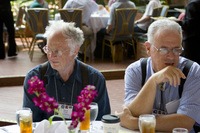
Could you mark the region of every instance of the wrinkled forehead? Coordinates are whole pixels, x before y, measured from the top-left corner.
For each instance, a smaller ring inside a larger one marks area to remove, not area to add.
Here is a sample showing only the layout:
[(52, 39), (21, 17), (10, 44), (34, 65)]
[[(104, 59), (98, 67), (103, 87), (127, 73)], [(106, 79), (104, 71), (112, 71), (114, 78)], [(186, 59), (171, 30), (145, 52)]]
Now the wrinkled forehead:
[(164, 38), (169, 36), (166, 35), (172, 35), (172, 34), (181, 37), (178, 39), (182, 39), (180, 34), (179, 31), (172, 28), (164, 27), (166, 28), (158, 28), (154, 34), (153, 36), (154, 38), (159, 37), (164, 37)]
[(165, 44), (174, 45), (175, 47), (180, 46), (181, 46), (182, 40), (180, 33), (176, 30), (170, 29), (159, 29), (159, 31), (158, 29), (156, 33), (155, 31), (154, 38), (154, 43), (156, 43), (156, 42), (160, 44)]

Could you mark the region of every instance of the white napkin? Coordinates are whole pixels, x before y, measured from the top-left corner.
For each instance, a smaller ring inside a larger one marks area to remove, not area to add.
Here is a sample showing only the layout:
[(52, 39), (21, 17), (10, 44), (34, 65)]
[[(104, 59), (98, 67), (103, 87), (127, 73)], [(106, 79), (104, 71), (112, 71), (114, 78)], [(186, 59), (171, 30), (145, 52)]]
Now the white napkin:
[(0, 128), (0, 133), (7, 133), (5, 130), (1, 129)]
[(34, 132), (35, 133), (68, 133), (68, 125), (65, 125), (64, 121), (61, 121), (53, 122), (51, 126), (49, 127), (50, 124), (48, 120), (44, 120), (40, 122), (36, 128)]
[(103, 10), (98, 10), (97, 13), (98, 14), (101, 16), (105, 16), (109, 15), (109, 13), (106, 9), (106, 8), (101, 9)]

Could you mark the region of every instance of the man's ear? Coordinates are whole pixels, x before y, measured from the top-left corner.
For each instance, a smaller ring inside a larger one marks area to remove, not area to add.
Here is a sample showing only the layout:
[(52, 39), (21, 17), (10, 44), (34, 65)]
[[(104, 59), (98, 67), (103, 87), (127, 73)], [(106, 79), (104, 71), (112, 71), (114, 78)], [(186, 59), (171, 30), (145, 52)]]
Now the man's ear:
[(80, 46), (76, 46), (74, 50), (73, 56), (76, 56), (78, 53), (80, 49)]
[(147, 40), (145, 43), (146, 50), (148, 55), (151, 56), (150, 50), (151, 46), (151, 45)]

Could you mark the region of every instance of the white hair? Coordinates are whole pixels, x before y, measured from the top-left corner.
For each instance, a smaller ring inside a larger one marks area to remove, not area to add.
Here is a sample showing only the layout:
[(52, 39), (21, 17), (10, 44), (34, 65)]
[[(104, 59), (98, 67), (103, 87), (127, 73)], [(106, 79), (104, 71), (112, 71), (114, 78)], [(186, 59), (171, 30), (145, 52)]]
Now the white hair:
[(163, 31), (167, 29), (168, 30), (175, 31), (173, 32), (178, 32), (180, 35), (182, 41), (182, 31), (181, 27), (178, 23), (168, 19), (160, 19), (162, 20), (157, 20), (155, 21), (149, 26), (147, 34), (148, 38), (148, 42), (151, 44), (155, 43), (154, 42), (154, 35), (158, 32), (162, 30), (163, 30)]
[(76, 46), (80, 46), (81, 48), (81, 44), (82, 45), (84, 41), (84, 37), (83, 32), (80, 28), (75, 27), (75, 23), (69, 22), (65, 22), (63, 20), (57, 21), (56, 21), (50, 24), (51, 25), (46, 27), (46, 32), (44, 34), (45, 37), (50, 38), (56, 33), (61, 32), (62, 32), (63, 35), (66, 39), (66, 43), (70, 48), (70, 55), (72, 55), (74, 50)]

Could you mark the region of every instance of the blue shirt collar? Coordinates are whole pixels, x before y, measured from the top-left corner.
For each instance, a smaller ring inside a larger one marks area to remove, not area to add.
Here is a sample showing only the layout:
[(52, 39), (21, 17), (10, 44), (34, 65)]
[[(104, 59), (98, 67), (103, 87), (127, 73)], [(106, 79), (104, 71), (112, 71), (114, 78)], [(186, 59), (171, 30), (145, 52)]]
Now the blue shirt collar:
[[(81, 83), (82, 82), (81, 73), (81, 62), (77, 59), (75, 59), (75, 67), (73, 73), (70, 75), (69, 80), (71, 79), (75, 79), (77, 83), (78, 82)], [(56, 76), (56, 77), (61, 79), (59, 75), (57, 70), (53, 69), (50, 64), (48, 60), (47, 70), (45, 76), (45, 77)]]

